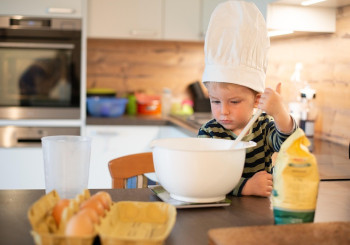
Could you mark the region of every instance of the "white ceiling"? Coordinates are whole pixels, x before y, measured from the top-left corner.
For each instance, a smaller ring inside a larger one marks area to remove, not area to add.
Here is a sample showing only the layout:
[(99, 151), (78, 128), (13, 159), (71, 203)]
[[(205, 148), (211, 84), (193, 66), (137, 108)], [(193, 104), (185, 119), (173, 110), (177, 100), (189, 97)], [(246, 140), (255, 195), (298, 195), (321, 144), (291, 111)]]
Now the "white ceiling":
[[(326, 0), (326, 1), (311, 5), (310, 6), (328, 7), (340, 7), (348, 5), (350, 5), (350, 0)], [(272, 3), (284, 4), (299, 5), (301, 5), (299, 4), (305, 0), (279, 0)]]

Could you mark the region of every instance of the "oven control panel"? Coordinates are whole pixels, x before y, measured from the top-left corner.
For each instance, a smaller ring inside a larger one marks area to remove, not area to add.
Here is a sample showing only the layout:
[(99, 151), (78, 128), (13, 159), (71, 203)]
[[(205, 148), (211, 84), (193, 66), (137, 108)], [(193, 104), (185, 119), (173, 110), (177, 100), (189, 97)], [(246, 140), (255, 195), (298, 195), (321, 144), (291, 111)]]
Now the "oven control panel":
[(80, 127), (27, 127), (9, 126), (0, 127), (0, 148), (24, 147), (36, 147), (41, 146), (41, 138), (45, 136), (58, 135), (80, 135)]

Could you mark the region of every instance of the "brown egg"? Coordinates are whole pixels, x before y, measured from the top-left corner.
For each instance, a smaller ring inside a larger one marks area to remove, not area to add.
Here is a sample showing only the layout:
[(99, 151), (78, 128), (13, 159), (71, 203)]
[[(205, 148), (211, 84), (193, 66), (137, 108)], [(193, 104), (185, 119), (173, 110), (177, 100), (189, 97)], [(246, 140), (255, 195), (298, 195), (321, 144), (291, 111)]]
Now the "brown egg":
[(90, 235), (94, 234), (94, 225), (92, 221), (89, 217), (88, 215), (85, 215), (79, 212), (78, 213), (71, 217), (66, 226), (65, 233), (66, 236), (83, 236)]
[(70, 200), (68, 199), (62, 199), (57, 202), (52, 211), (52, 215), (55, 221), (57, 226), (59, 225), (62, 217), (62, 213), (65, 208), (69, 206)]
[(100, 191), (98, 192), (91, 197), (91, 199), (96, 199), (100, 201), (103, 205), (105, 209), (109, 210), (112, 203), (112, 200), (110, 194), (104, 191)]
[(78, 212), (79, 214), (88, 216), (93, 223), (95, 224), (99, 224), (100, 222), (100, 218), (96, 211), (93, 209), (88, 207), (84, 207), (86, 208), (82, 209)]
[(83, 202), (80, 206), (80, 208), (81, 210), (85, 208), (90, 208), (96, 211), (97, 214), (101, 217), (103, 217), (105, 213), (105, 210), (102, 203), (98, 200), (90, 198), (89, 199)]

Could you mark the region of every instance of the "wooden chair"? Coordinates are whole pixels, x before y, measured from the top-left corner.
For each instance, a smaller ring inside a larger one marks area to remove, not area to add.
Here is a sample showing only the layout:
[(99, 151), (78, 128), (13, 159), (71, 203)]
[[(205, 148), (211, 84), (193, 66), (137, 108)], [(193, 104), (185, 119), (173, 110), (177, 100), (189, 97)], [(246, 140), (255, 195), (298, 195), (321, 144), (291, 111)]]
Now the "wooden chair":
[[(121, 189), (126, 188), (127, 179), (137, 176), (142, 176), (142, 174), (155, 171), (154, 169), (152, 152), (147, 152), (145, 153), (131, 154), (110, 160), (108, 164), (109, 170), (112, 180), (112, 188), (117, 188)], [(147, 179), (146, 177), (143, 179)]]

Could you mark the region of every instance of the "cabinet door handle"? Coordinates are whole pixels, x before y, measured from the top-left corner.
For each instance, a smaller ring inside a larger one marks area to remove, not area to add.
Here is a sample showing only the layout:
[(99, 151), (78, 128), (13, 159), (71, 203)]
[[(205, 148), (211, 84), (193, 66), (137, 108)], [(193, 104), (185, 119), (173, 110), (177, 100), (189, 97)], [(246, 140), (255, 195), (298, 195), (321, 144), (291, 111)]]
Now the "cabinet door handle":
[(93, 135), (98, 136), (117, 136), (120, 135), (116, 132), (106, 131), (95, 131), (93, 134)]
[(41, 138), (18, 138), (17, 141), (17, 143), (21, 143), (34, 144), (32, 143), (37, 144), (41, 144)]
[(158, 35), (157, 31), (147, 30), (131, 30), (130, 33), (131, 36), (156, 36)]
[(69, 8), (57, 8), (51, 7), (47, 9), (48, 14), (49, 13), (60, 14), (71, 14), (75, 13), (75, 9)]

